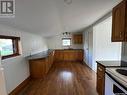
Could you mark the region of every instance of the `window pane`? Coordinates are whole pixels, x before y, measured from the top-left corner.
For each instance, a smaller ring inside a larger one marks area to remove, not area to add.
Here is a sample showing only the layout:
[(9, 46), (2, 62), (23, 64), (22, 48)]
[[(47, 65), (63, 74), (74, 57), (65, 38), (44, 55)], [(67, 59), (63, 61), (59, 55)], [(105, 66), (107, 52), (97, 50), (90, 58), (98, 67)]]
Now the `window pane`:
[(63, 40), (62, 44), (63, 42), (63, 46), (70, 46), (71, 44), (71, 39), (63, 39), (62, 42)]
[(13, 44), (12, 39), (0, 39), (0, 47), (1, 55), (4, 56), (13, 54)]

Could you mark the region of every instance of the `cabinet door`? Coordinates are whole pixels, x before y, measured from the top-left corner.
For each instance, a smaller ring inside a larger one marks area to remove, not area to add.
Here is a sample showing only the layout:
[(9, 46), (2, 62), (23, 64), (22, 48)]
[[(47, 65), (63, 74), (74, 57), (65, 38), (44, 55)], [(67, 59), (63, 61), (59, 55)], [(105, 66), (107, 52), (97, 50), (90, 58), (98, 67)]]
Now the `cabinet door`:
[(65, 50), (66, 51), (64, 51), (60, 54), (63, 54), (63, 60), (66, 61), (67, 61), (69, 56), (69, 52)]
[(64, 59), (64, 53), (61, 53), (64, 51), (60, 50), (56, 50), (55, 53), (55, 61), (57, 62), (65, 60)]
[(81, 44), (83, 43), (82, 39), (83, 40), (82, 34), (80, 35), (78, 35), (78, 43)]
[(105, 89), (105, 68), (99, 64), (97, 64), (97, 91), (99, 95), (104, 95)]
[(73, 43), (76, 44), (82, 44), (83, 43), (82, 39), (83, 40), (82, 34), (74, 34), (73, 37)]
[(79, 61), (82, 61), (83, 63), (83, 51), (80, 51), (78, 55), (79, 57)]
[(45, 76), (46, 72), (46, 67), (45, 60), (43, 59), (39, 59), (41, 60), (31, 60), (29, 61), (30, 67), (30, 74), (31, 78), (43, 78)]
[(125, 21), (126, 23), (125, 18), (126, 18), (125, 15), (126, 17), (125, 13), (126, 5), (126, 0), (125, 0), (122, 2), (113, 9), (113, 20), (112, 24), (113, 22), (112, 27), (112, 41), (115, 42), (121, 42), (125, 40), (125, 35), (124, 34), (126, 30), (125, 29)]
[(73, 43), (76, 44), (77, 42), (77, 35), (73, 35)]
[(104, 95), (104, 87), (105, 89), (104, 85), (104, 81), (105, 81), (104, 77), (98, 76), (97, 77), (97, 89), (98, 95)]

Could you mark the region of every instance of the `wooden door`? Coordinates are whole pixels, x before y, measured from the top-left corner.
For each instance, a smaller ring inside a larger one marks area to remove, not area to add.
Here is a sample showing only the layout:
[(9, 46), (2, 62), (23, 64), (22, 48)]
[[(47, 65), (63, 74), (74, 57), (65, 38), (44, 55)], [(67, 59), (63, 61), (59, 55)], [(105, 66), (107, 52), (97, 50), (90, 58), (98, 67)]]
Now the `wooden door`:
[(125, 29), (125, 23), (126, 21), (125, 20), (126, 16), (125, 18), (126, 14), (126, 0), (123, 1), (118, 5), (114, 8), (113, 9), (113, 14), (112, 12), (113, 17), (113, 21), (112, 24), (113, 22), (112, 27), (112, 41), (115, 42), (120, 42), (125, 40), (125, 34), (124, 34), (126, 30)]

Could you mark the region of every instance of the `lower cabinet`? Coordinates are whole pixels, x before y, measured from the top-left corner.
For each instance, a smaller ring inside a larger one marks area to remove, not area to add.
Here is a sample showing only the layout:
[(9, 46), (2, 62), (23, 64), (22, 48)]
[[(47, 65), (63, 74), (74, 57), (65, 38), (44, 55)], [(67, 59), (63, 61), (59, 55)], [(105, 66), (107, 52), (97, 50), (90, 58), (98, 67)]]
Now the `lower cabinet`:
[(53, 59), (57, 62), (62, 61), (83, 61), (83, 50), (55, 50), (55, 59)]
[(50, 54), (49, 55), (49, 56), (45, 58), (37, 59), (29, 60), (30, 73), (30, 77), (33, 78), (42, 78), (47, 74), (53, 63), (53, 53), (52, 53)]
[(104, 95), (105, 91), (105, 67), (101, 66), (102, 65), (97, 64), (97, 89), (98, 95)]
[(55, 50), (55, 55), (54, 52), (50, 53), (48, 56), (48, 57), (37, 59), (33, 59), (29, 60), (30, 74), (31, 78), (43, 78), (48, 72), (52, 65), (55, 60), (55, 62), (62, 61), (83, 61), (83, 50)]
[(46, 67), (47, 63), (46, 65), (46, 59), (40, 59), (36, 60), (31, 60), (29, 61), (30, 67), (29, 65), (30, 69), (30, 74), (31, 78), (43, 78), (46, 73), (46, 69), (47, 65)]

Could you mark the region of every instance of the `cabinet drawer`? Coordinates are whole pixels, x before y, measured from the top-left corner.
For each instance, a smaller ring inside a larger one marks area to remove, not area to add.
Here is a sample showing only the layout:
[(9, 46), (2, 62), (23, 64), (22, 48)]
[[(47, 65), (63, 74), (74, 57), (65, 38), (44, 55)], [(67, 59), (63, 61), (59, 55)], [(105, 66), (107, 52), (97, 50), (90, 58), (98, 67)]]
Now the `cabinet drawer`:
[(105, 68), (102, 66), (98, 64), (97, 67), (97, 76), (104, 77), (105, 75)]

